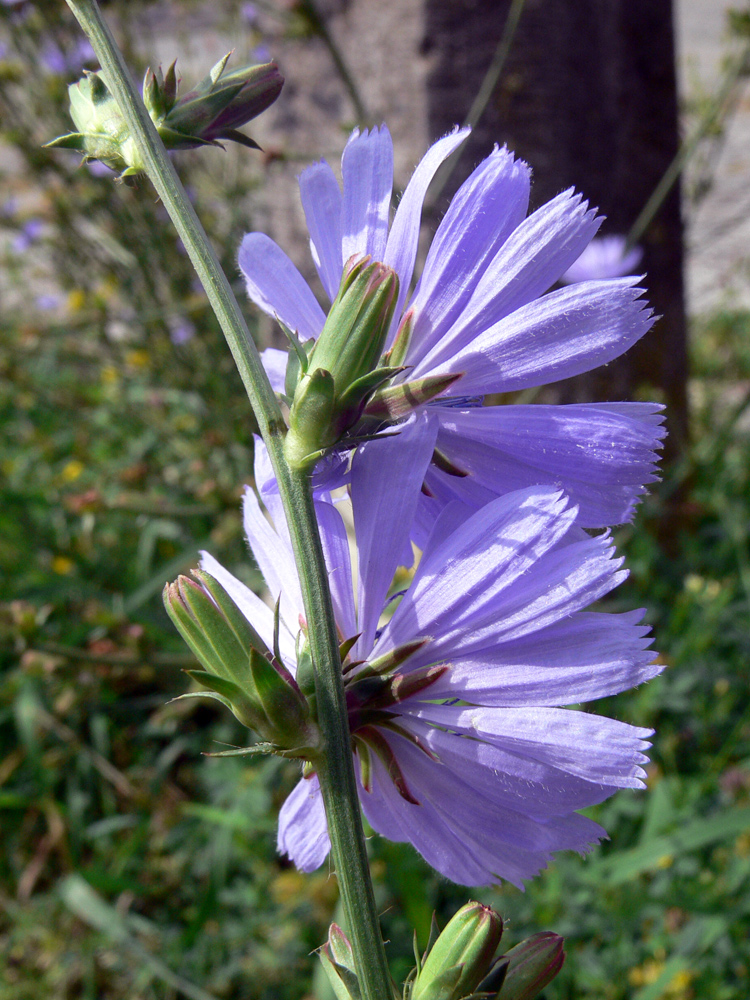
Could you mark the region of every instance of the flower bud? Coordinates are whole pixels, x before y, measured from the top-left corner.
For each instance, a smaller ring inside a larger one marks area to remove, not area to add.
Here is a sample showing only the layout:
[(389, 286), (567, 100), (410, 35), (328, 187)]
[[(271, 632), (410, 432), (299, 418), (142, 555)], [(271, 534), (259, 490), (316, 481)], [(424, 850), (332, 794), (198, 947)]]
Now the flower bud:
[(477, 986), (489, 972), (502, 935), (503, 927), (502, 919), (495, 911), (477, 902), (470, 902), (460, 909), (449, 922), (423, 960), (412, 987), (410, 1000), (459, 1000), (472, 994)]
[(508, 951), (504, 957), (509, 959), (508, 970), (502, 987), (497, 995), (497, 1000), (534, 1000), (544, 988), (559, 973), (564, 961), (563, 938), (552, 932), (541, 932), (526, 939)]
[(180, 576), (176, 582), (165, 587), (164, 602), (168, 614), (204, 669), (186, 671), (208, 691), (188, 694), (181, 697), (208, 697), (225, 704), (242, 724), (254, 730), (268, 743), (273, 751), (288, 756), (312, 757), (317, 743), (317, 728), (310, 716), (310, 710), (293, 677), (273, 656), (218, 581), (203, 571), (195, 571), (196, 581)]
[(375, 368), (380, 358), (390, 326), (399, 292), (399, 282), (395, 270), (379, 262), (371, 263), (369, 256), (357, 260), (351, 258), (346, 264), (338, 294), (332, 305), (322, 331), (314, 347), (310, 360), (311, 369), (321, 368), (330, 372), (334, 379), (338, 396), (342, 395), (348, 387)]
[[(144, 103), (167, 149), (174, 150), (192, 149), (202, 145), (220, 145), (219, 139), (231, 140), (258, 149), (257, 142), (236, 130), (273, 104), (283, 85), (283, 79), (275, 63), (245, 67), (224, 76), (228, 55), (219, 62), (196, 88), (178, 100), (175, 63), (166, 72), (147, 70), (143, 86)], [(46, 145), (81, 150), (87, 160), (99, 160), (125, 177), (144, 171), (144, 164), (114, 98), (107, 87), (105, 73), (99, 71), (86, 73), (83, 79), (69, 87), (70, 113), (78, 131), (57, 138)]]
[(355, 970), (353, 955), (350, 943), (343, 931), (334, 923), (330, 926), (328, 940), (320, 949), (318, 953), (324, 969), (337, 1000), (360, 1000), (361, 994)]
[(325, 449), (333, 447), (358, 420), (372, 394), (402, 369), (397, 367), (377, 367), (390, 326), (398, 295), (399, 282), (395, 271), (381, 263), (370, 263), (369, 256), (358, 260), (350, 259), (345, 268), (339, 292), (331, 308), (320, 336), (307, 356), (303, 345), (299, 345), (293, 382), (294, 390), (285, 449), (287, 459), (294, 467), (305, 468), (313, 465)]

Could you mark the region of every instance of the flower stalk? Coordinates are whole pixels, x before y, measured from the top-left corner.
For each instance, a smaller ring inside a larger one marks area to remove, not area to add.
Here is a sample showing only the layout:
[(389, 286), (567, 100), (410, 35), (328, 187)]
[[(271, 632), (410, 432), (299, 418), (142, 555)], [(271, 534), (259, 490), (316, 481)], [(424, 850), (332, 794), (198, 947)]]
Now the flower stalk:
[(282, 451), (287, 427), (239, 307), (206, 234), (182, 187), (149, 114), (134, 85), (121, 54), (94, 0), (65, 0), (93, 46), (123, 118), (139, 151), (144, 167), (179, 234), (207, 294), (228, 343), (249, 398), (276, 475), (298, 567), (309, 633), (309, 643), (315, 670), (315, 683), (323, 762), (318, 770), (327, 816), (335, 864), (363, 1000), (391, 1000), (393, 993), (374, 901), (355, 782), (338, 645), (327, 576), (307, 472), (289, 468)]

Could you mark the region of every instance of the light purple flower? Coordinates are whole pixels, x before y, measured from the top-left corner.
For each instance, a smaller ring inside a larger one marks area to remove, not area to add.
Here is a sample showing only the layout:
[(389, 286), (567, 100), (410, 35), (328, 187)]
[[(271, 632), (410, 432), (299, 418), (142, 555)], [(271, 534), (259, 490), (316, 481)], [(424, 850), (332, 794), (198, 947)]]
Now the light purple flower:
[[(647, 483), (655, 479), (656, 452), (665, 433), (659, 405), (635, 403), (545, 407), (520, 405), (479, 411), (483, 395), (531, 388), (588, 371), (624, 353), (654, 322), (634, 278), (588, 281), (550, 291), (590, 243), (602, 221), (571, 188), (527, 217), (531, 170), (506, 149), (495, 149), (461, 186), (436, 232), (421, 277), (411, 292), (424, 196), (439, 165), (463, 142), (468, 130), (454, 131), (436, 142), (418, 165), (390, 222), (394, 154), (388, 130), (384, 127), (351, 135), (342, 157), (343, 190), (327, 162), (316, 162), (299, 176), (300, 192), (310, 234), (311, 252), (326, 296), (332, 301), (338, 290), (344, 264), (353, 254), (367, 254), (395, 269), (400, 279), (400, 297), (387, 347), (409, 334), (401, 382), (454, 373), (461, 376), (428, 406), (438, 419), (437, 464), (432, 464), (415, 540), (421, 546), (441, 507), (455, 499), (476, 506), (511, 489), (552, 482), (560, 485), (579, 509), (579, 524), (600, 528), (630, 519)], [(238, 258), (252, 301), (306, 339), (318, 337), (327, 314), (289, 257), (265, 234), (254, 232), (244, 238)], [(282, 393), (285, 352), (270, 350), (264, 354), (275, 389)]]
[(13, 248), (16, 252), (23, 252), (40, 239), (44, 231), (44, 223), (41, 219), (33, 218), (23, 224), (19, 233), (15, 236), (12, 244)]
[[(519, 886), (546, 865), (555, 850), (585, 851), (607, 834), (576, 810), (603, 801), (618, 788), (641, 788), (649, 730), (565, 707), (620, 692), (659, 673), (639, 612), (612, 614), (584, 610), (625, 578), (608, 536), (590, 537), (575, 524), (576, 510), (554, 487), (529, 487), (495, 499), (474, 514), (458, 503), (447, 505), (436, 523), (412, 581), (389, 618), (382, 618), (397, 565), (412, 561), (408, 532), (437, 433), (437, 417), (425, 413), (407, 422), (398, 436), (362, 445), (351, 461), (352, 498), (359, 576), (355, 603), (347, 533), (337, 505), (318, 499), (317, 510), (340, 638), (359, 636), (343, 666), (360, 801), (371, 827), (393, 841), (408, 841), (443, 875), (461, 884), (480, 885), (505, 879)], [(253, 491), (246, 493), (244, 511), (246, 535), (274, 602), (280, 596), (280, 653), (292, 673), (302, 605), (298, 578), (264, 449), (258, 445), (255, 475), (277, 530), (265, 518)], [(321, 795), (315, 774), (301, 779), (280, 812), (278, 846), (304, 871), (322, 865), (330, 847)], [(267, 643), (272, 637), (273, 613), (259, 598), (205, 553), (201, 566), (219, 580)], [(380, 470), (364, 459), (377, 448)]]
[(170, 321), (170, 339), (175, 346), (181, 346), (191, 340), (195, 334), (195, 327), (192, 322), (184, 318), (180, 318)]
[(644, 254), (640, 247), (633, 247), (626, 251), (627, 239), (619, 234), (594, 238), (583, 251), (580, 256), (565, 272), (559, 280), (564, 284), (572, 284), (587, 280), (610, 279), (632, 274), (638, 267)]

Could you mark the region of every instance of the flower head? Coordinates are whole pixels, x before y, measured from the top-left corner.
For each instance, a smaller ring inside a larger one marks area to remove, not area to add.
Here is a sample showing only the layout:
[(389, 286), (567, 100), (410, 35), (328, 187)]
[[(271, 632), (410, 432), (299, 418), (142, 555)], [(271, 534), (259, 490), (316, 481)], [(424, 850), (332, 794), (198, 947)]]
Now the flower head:
[[(326, 296), (334, 301), (345, 265), (352, 255), (367, 255), (393, 269), (399, 280), (399, 294), (380, 365), (401, 369), (370, 396), (352, 438), (401, 420), (416, 409), (429, 406), (439, 422), (435, 460), (430, 466), (414, 538), (421, 547), (444, 505), (457, 499), (476, 508), (513, 488), (558, 482), (577, 506), (580, 525), (601, 527), (629, 520), (646, 484), (655, 478), (655, 455), (664, 434), (659, 405), (626, 403), (546, 407), (522, 405), (478, 409), (485, 394), (532, 388), (579, 374), (612, 360), (633, 345), (654, 322), (634, 278), (608, 278), (553, 288), (593, 240), (601, 221), (575, 191), (567, 190), (528, 216), (530, 168), (504, 148), (495, 150), (481, 162), (455, 195), (433, 239), (421, 277), (412, 289), (423, 202), (431, 180), (442, 161), (466, 138), (467, 130), (455, 131), (437, 141), (418, 165), (390, 221), (394, 149), (384, 125), (369, 132), (353, 131), (342, 156), (342, 188), (327, 162), (314, 163), (298, 178), (312, 254)], [(238, 258), (252, 301), (306, 341), (318, 338), (326, 322), (326, 313), (294, 264), (265, 234), (255, 232), (244, 237)], [(268, 350), (264, 357), (275, 388), (284, 393), (285, 352)]]
[[(361, 445), (352, 459), (351, 488), (359, 577), (355, 602), (347, 534), (338, 506), (319, 496), (317, 510), (338, 629), (346, 653), (343, 669), (361, 805), (373, 829), (393, 840), (410, 842), (440, 872), (458, 883), (476, 885), (506, 879), (518, 885), (547, 864), (552, 852), (566, 848), (584, 852), (606, 832), (575, 811), (605, 799), (618, 788), (642, 786), (646, 730), (564, 707), (616, 693), (659, 673), (638, 612), (617, 615), (585, 611), (625, 577), (606, 534), (592, 539), (576, 526), (576, 510), (558, 488), (528, 487), (494, 500), (475, 513), (458, 502), (447, 505), (435, 524), (407, 591), (389, 597), (397, 566), (411, 564), (410, 528), (438, 430), (437, 418), (428, 412), (407, 422), (398, 436)], [(251, 490), (245, 495), (245, 528), (250, 546), (280, 613), (279, 654), (293, 675), (305, 640), (300, 635), (301, 591), (266, 455), (259, 443), (255, 477), (278, 529), (271, 528)], [(305, 871), (319, 867), (330, 848), (317, 776), (308, 770), (281, 809), (278, 844)], [(264, 603), (206, 553), (201, 566), (221, 583), (266, 643), (270, 641), (274, 615)], [(379, 469), (366, 459), (378, 448)]]
[(579, 258), (570, 266), (560, 279), (563, 284), (573, 284), (581, 281), (614, 278), (632, 274), (639, 265), (644, 254), (640, 246), (627, 249), (627, 239), (619, 234), (594, 238), (583, 251)]

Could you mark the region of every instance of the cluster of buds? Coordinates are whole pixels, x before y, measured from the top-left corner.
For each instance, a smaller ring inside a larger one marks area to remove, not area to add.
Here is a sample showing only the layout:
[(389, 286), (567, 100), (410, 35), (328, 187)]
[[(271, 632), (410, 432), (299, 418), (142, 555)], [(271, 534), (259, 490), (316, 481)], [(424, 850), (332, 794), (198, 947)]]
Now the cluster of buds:
[[(430, 941), (424, 954), (420, 956), (415, 946), (416, 965), (405, 983), (402, 1000), (534, 1000), (560, 970), (564, 960), (563, 939), (554, 933), (544, 932), (529, 937), (501, 956), (496, 955), (503, 932), (503, 921), (495, 911), (477, 902), (470, 902), (460, 909), (441, 933), (434, 918)], [(319, 953), (324, 968), (338, 1000), (359, 1000), (360, 992), (350, 943), (341, 929), (333, 923), (328, 940)]]
[(265, 752), (309, 760), (314, 759), (319, 741), (318, 729), (312, 717), (310, 706), (295, 680), (283, 664), (277, 650), (268, 650), (263, 641), (220, 584), (205, 571), (193, 570), (194, 579), (181, 576), (164, 590), (164, 605), (174, 624), (204, 669), (186, 671), (205, 690), (184, 694), (180, 698), (211, 698), (229, 708), (240, 722), (257, 733), (263, 742), (249, 748), (224, 752), (221, 756)]
[[(143, 101), (166, 148), (170, 150), (184, 150), (206, 145), (222, 146), (220, 140), (230, 140), (252, 148), (259, 148), (256, 142), (237, 130), (268, 108), (277, 98), (283, 85), (283, 78), (274, 62), (246, 67), (225, 74), (228, 53), (193, 90), (178, 99), (178, 81), (174, 62), (166, 72), (147, 70), (143, 85)], [(125, 177), (142, 172), (144, 165), (115, 99), (108, 88), (104, 71), (87, 72), (81, 80), (69, 87), (70, 112), (78, 131), (56, 138), (48, 146), (70, 148), (83, 152), (86, 160), (99, 160)]]

